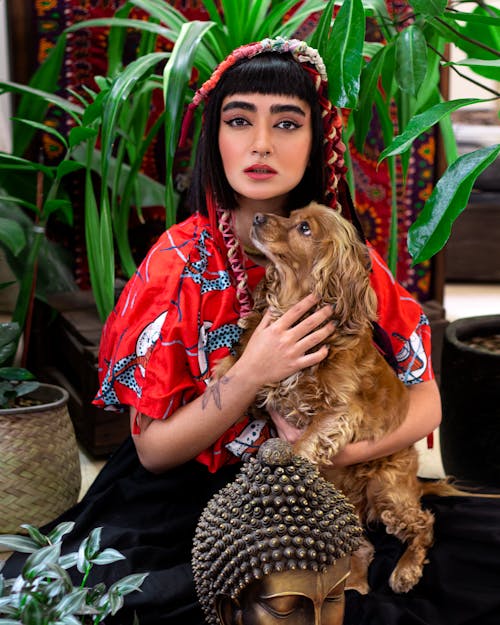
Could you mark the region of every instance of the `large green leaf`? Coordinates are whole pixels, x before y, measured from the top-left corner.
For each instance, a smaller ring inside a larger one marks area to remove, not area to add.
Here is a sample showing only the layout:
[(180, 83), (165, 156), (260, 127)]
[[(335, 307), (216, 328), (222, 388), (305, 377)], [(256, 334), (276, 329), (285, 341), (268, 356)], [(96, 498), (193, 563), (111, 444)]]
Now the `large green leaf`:
[(17, 255), (24, 249), (26, 242), (24, 231), (20, 225), (15, 221), (0, 217), (0, 242), (4, 244), (10, 250), (12, 254)]
[(399, 33), (396, 42), (396, 62), (395, 73), (396, 81), (401, 91), (408, 93), (416, 97), (421, 86), (425, 78), (427, 70), (427, 46), (425, 37), (418, 25), (412, 24)]
[(160, 21), (168, 25), (174, 32), (179, 33), (183, 25), (188, 22), (181, 12), (176, 9), (170, 4), (164, 0), (131, 0), (131, 4), (135, 5), (136, 7), (140, 8)]
[(147, 31), (159, 35), (167, 40), (174, 41), (177, 36), (177, 32), (173, 30), (150, 21), (143, 20), (120, 18), (114, 16), (109, 18), (97, 18), (78, 22), (66, 29), (66, 32), (72, 32), (83, 28), (102, 27), (108, 27), (130, 29), (142, 31)]
[(410, 5), (414, 8), (416, 12), (424, 16), (429, 17), (438, 16), (444, 13), (448, 3), (448, 0), (409, 0)]
[[(464, 25), (451, 18), (449, 11), (445, 15), (435, 19), (432, 23), (436, 28), (437, 25), (446, 26), (446, 36), (470, 58), (493, 60), (500, 58), (500, 9), (489, 4), (488, 11), (478, 5), (470, 15), (475, 16), (492, 18), (491, 13), (498, 15), (496, 22), (498, 25), (479, 22), (467, 21)], [(500, 81), (500, 67), (484, 67), (475, 65), (470, 68), (477, 74), (493, 80)]]
[(362, 61), (362, 56), (365, 28), (365, 14), (361, 0), (353, 0), (343, 4), (340, 9), (334, 22), (329, 39), (325, 45), (321, 44), (321, 50), (326, 50), (326, 57), (325, 62), (329, 78), (329, 93), (333, 104), (340, 107), (353, 108), (357, 107)]
[(165, 202), (167, 227), (176, 222), (176, 210), (172, 176), (174, 158), (179, 138), (185, 97), (189, 83), (197, 47), (204, 34), (214, 26), (213, 22), (192, 21), (183, 26), (164, 71), (164, 84), (163, 89), (166, 115), (165, 120), (166, 178), (166, 191)]
[(329, 0), (321, 15), (316, 27), (309, 41), (311, 46), (317, 49), (324, 56), (326, 53), (327, 45), (332, 26), (332, 18), (335, 5), (335, 0)]
[(282, 19), (285, 14), (284, 10), (286, 3), (281, 4), (277, 2), (277, 5), (280, 9), (282, 16), (279, 22), (272, 31), (268, 31), (267, 36), (276, 37), (274, 36), (294, 37), (297, 30), (302, 26), (304, 22), (311, 14), (324, 9), (324, 4), (325, 0), (305, 0), (303, 4), (299, 5), (298, 9), (285, 21)]
[(458, 66), (468, 66), (472, 68), (480, 67), (487, 68), (496, 68), (500, 69), (500, 58), (496, 59), (487, 60), (471, 58), (466, 58), (459, 61), (448, 62), (443, 64), (445, 66), (455, 65)]
[(412, 144), (422, 133), (427, 131), (444, 117), (448, 115), (452, 112), (460, 108), (481, 102), (481, 99), (473, 98), (466, 98), (438, 103), (427, 110), (413, 117), (408, 124), (404, 132), (396, 136), (392, 142), (382, 152), (379, 158), (379, 162), (390, 156), (400, 154), (411, 148)]
[(386, 50), (383, 46), (365, 66), (361, 74), (359, 101), (358, 108), (352, 112), (355, 122), (355, 145), (358, 150), (362, 152), (372, 117), (375, 93), (378, 89), (378, 82), (384, 61)]
[(408, 235), (408, 248), (413, 258), (413, 263), (421, 262), (430, 258), (443, 248), (450, 235), (452, 224), (462, 211), (466, 208), (472, 188), (476, 179), (500, 154), (500, 145), (493, 145), (461, 156), (448, 168), (436, 185), (422, 212), (410, 229)]

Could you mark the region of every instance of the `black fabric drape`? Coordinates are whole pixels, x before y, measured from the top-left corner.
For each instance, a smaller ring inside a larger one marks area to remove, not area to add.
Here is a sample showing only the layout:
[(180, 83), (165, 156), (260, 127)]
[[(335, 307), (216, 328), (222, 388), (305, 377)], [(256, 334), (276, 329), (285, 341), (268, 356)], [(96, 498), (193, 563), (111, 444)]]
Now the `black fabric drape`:
[[(106, 622), (113, 625), (129, 625), (136, 610), (141, 625), (203, 625), (204, 621), (196, 601), (190, 566), (190, 556), (193, 534), (200, 513), (209, 498), (235, 476), (239, 466), (228, 467), (215, 474), (208, 473), (205, 467), (193, 461), (161, 475), (154, 475), (144, 470), (138, 460), (133, 443), (129, 437), (107, 464), (82, 501), (55, 521), (51, 526), (63, 520), (76, 520), (76, 528), (65, 539), (63, 552), (75, 550), (94, 527), (103, 526), (102, 547), (112, 546), (124, 554), (127, 559), (107, 566), (95, 567), (89, 579), (91, 585), (103, 580), (109, 584), (130, 573), (150, 571), (141, 591), (127, 596), (124, 608)], [(370, 593), (364, 597), (353, 591), (347, 591), (345, 625), (500, 625), (500, 500), (472, 497), (427, 497), (423, 503), (436, 514), (435, 543), (431, 549), (422, 580), (409, 594), (395, 595), (388, 586), (389, 576), (403, 548), (397, 539), (386, 534), (383, 526), (371, 527), (369, 535), (376, 548), (376, 557), (370, 568)], [(2, 572), (7, 578), (16, 575), (25, 557), (17, 554), (8, 560)]]

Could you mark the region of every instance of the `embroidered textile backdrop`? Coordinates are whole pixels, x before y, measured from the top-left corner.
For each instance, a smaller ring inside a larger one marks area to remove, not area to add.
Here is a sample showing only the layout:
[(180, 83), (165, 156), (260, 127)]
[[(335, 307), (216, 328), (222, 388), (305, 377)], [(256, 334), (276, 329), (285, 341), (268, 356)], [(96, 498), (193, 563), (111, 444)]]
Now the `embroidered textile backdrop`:
[[(398, 184), (398, 211), (399, 247), (397, 279), (423, 303), (431, 298), (431, 263), (427, 262), (412, 268), (406, 245), (407, 230), (421, 210), (432, 189), (434, 177), (435, 137), (431, 133), (413, 144), (406, 188)], [(376, 122), (372, 124), (363, 155), (351, 147), (356, 187), (356, 202), (367, 237), (382, 255), (386, 256), (390, 217), (391, 195), (388, 171), (384, 162), (377, 170), (376, 164), (381, 148), (381, 134)], [(39, 63), (43, 60), (61, 32), (69, 26), (85, 19), (111, 16), (123, 0), (34, 0), (34, 18)], [(93, 76), (106, 74), (106, 31), (94, 28), (70, 33), (60, 86), (62, 92), (69, 88), (79, 91), (82, 84), (93, 86)], [(141, 260), (149, 247), (164, 228), (164, 211), (160, 206), (144, 209), (146, 224), (142, 225), (132, 218), (130, 226), (136, 260)], [(76, 280), (81, 288), (88, 288), (89, 284), (85, 253), (82, 208), (75, 209), (75, 227), (64, 243), (75, 253), (74, 268)], [(188, 19), (208, 19), (200, 0), (170, 0), (170, 4), (181, 10)], [(143, 169), (152, 177), (161, 180), (161, 147), (158, 143), (149, 150)], [(389, 10), (403, 20), (409, 10), (404, 1), (386, 0)], [(44, 138), (44, 150), (48, 159), (58, 158), (59, 147), (47, 133)], [(64, 131), (68, 120), (61, 117), (53, 110), (49, 121)], [(182, 185), (185, 154), (178, 154), (176, 180)], [(318, 16), (314, 16), (296, 33), (299, 38), (306, 36), (313, 26)], [(151, 113), (153, 119), (162, 105), (160, 93)], [(75, 201), (78, 205), (78, 187), (80, 183), (75, 180)]]

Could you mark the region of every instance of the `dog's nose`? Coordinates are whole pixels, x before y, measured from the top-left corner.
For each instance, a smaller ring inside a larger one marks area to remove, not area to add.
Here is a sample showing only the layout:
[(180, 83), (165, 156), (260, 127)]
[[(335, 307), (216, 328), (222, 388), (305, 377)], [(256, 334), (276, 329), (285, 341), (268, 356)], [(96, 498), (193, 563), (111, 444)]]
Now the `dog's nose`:
[(261, 213), (256, 213), (253, 219), (253, 225), (258, 226), (262, 225), (266, 223), (267, 219), (265, 215)]

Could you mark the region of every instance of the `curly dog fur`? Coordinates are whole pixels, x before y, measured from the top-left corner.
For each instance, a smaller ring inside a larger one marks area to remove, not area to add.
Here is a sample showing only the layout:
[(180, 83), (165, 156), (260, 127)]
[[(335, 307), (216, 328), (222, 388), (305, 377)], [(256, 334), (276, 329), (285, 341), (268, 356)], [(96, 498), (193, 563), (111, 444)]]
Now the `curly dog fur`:
[[(223, 376), (244, 348), (252, 332), (259, 323), (267, 307), (276, 319), (306, 295), (314, 291), (320, 299), (320, 304), (332, 304), (336, 329), (328, 339), (329, 354), (320, 364), (301, 371), (278, 383), (265, 386), (256, 398), (259, 408), (273, 408), (294, 425), (305, 430), (294, 450), (317, 464), (324, 475), (346, 494), (356, 507), (363, 522), (382, 521), (389, 533), (396, 535), (407, 547), (390, 578), (390, 585), (395, 592), (408, 592), (420, 579), (427, 552), (433, 541), (433, 515), (420, 506), (423, 488), (417, 477), (417, 451), (412, 447), (383, 458), (343, 468), (335, 468), (335, 455), (348, 443), (363, 440), (376, 440), (398, 427), (407, 415), (408, 391), (373, 344), (372, 324), (377, 314), (376, 296), (370, 284), (370, 259), (368, 251), (352, 224), (330, 208), (313, 203), (292, 213), (288, 218), (268, 214), (256, 216), (251, 234), (254, 245), (270, 260), (264, 280), (257, 291), (254, 310), (241, 321), (245, 330), (235, 354), (220, 362), (216, 372), (217, 377)], [(367, 569), (374, 552), (367, 539), (355, 555), (349, 585), (363, 592), (368, 592)]]

